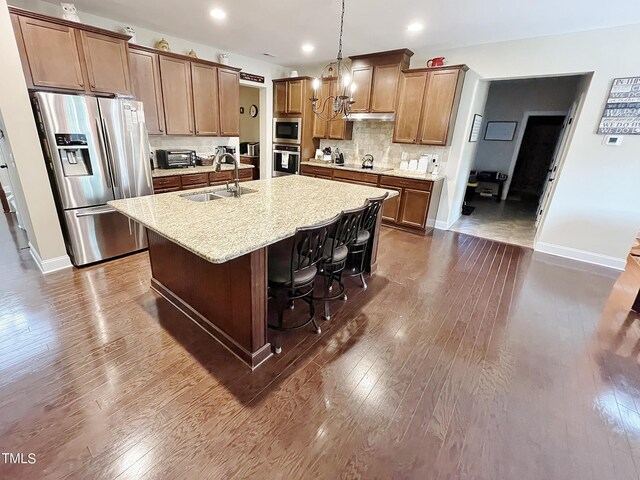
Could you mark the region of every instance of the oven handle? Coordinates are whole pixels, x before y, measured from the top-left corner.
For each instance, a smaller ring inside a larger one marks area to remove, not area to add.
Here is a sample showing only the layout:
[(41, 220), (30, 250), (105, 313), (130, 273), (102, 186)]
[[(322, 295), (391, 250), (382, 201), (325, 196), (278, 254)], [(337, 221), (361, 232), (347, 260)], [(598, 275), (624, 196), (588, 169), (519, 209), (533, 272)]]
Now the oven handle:
[(298, 151), (294, 152), (283, 150), (273, 150), (273, 153), (287, 153), (290, 155), (296, 156), (300, 156), (300, 152)]

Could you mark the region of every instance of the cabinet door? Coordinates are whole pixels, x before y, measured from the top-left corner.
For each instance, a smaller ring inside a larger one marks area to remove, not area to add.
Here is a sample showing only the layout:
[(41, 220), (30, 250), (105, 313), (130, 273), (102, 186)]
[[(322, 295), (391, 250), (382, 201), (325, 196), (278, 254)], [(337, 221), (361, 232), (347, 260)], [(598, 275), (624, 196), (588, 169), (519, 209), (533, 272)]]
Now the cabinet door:
[(352, 106), (352, 112), (356, 113), (363, 112), (370, 112), (371, 86), (373, 75), (373, 66), (356, 67), (352, 71), (352, 82), (356, 85), (356, 89), (353, 95), (354, 104)]
[(239, 92), (239, 76), (238, 72), (229, 70), (219, 69), (218, 74), (219, 107), (220, 111), (220, 136), (239, 136), (239, 111), (240, 107)]
[(372, 92), (371, 97), (371, 112), (386, 113), (391, 112), (395, 112), (400, 70), (398, 64), (380, 65), (374, 67)]
[(414, 227), (425, 228), (430, 196), (430, 192), (405, 188), (403, 192), (401, 204), (401, 210), (399, 223), (403, 225)]
[(274, 114), (286, 114), (287, 108), (287, 82), (275, 82), (274, 85)]
[[(330, 139), (341, 140), (346, 138), (345, 134), (347, 126), (347, 122), (343, 120), (341, 115), (332, 120), (328, 122), (328, 138)], [(330, 95), (336, 95), (337, 88), (340, 88), (337, 84), (337, 80), (330, 80)], [(332, 115), (333, 110), (329, 106), (330, 112), (326, 115)]]
[[(319, 115), (313, 114), (313, 138), (326, 138), (328, 134), (328, 122), (320, 117)], [(327, 80), (323, 80), (317, 94), (318, 96), (317, 109), (321, 111), (323, 107), (330, 108), (329, 106), (325, 106), (325, 101), (330, 95), (331, 83)], [(323, 116), (327, 114), (325, 109)]]
[(160, 55), (159, 60), (161, 76), (161, 81), (164, 106), (166, 133), (172, 135), (193, 135), (194, 130), (193, 121), (193, 111), (190, 62)]
[(153, 53), (134, 49), (130, 49), (129, 54), (129, 60), (131, 72), (132, 87), (133, 93), (137, 100), (142, 101), (144, 105), (145, 122), (149, 134), (164, 134), (164, 118), (158, 61), (158, 55)]
[(420, 144), (437, 145), (446, 145), (448, 141), (450, 122), (453, 112), (457, 86), (458, 82), (459, 70), (442, 70), (429, 73), (422, 116), (422, 126), (419, 141)]
[(131, 93), (131, 86), (128, 59), (128, 48), (125, 40), (85, 31), (80, 31), (80, 35), (87, 69), (90, 90), (95, 93), (120, 93), (124, 94)]
[(287, 82), (287, 91), (286, 96), (287, 102), (286, 109), (286, 113), (293, 114), (302, 114), (303, 110), (304, 94), (304, 84), (303, 80), (295, 80)]
[(393, 142), (400, 143), (416, 143), (419, 129), (419, 123), (427, 79), (426, 73), (420, 72), (414, 73), (402, 73), (400, 81), (398, 102), (395, 125), (394, 129)]
[(386, 185), (381, 185), (381, 188), (398, 192), (398, 196), (392, 197), (384, 201), (383, 205), (382, 214), (382, 219), (390, 222), (397, 223), (401, 205), (402, 189), (400, 188), (391, 187)]
[(191, 63), (191, 68), (194, 110), (195, 130), (195, 135), (211, 136), (215, 136), (219, 135), (219, 121), (218, 90), (218, 72), (216, 67), (194, 63)]
[(26, 54), (23, 62), (27, 61), (33, 85), (41, 87), (53, 87), (77, 90), (84, 90), (85, 86), (83, 78), (77, 41), (74, 29), (69, 27), (24, 17), (19, 17), (19, 23)]

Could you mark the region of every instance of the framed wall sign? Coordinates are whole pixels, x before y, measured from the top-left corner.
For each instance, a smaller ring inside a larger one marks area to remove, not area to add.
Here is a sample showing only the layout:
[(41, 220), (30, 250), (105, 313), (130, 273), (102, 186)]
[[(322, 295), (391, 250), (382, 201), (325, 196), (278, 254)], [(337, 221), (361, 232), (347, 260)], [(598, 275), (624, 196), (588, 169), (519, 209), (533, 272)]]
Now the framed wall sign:
[(487, 127), (485, 133), (484, 140), (491, 141), (512, 141), (514, 137), (515, 132), (517, 125), (517, 121), (500, 121), (498, 122), (488, 122)]
[(640, 135), (640, 77), (628, 77), (624, 78), (614, 78), (598, 129), (598, 134), (613, 135)]
[(479, 135), (481, 127), (483, 116), (478, 114), (475, 114), (473, 120), (472, 126), (469, 139), (469, 142), (477, 142)]

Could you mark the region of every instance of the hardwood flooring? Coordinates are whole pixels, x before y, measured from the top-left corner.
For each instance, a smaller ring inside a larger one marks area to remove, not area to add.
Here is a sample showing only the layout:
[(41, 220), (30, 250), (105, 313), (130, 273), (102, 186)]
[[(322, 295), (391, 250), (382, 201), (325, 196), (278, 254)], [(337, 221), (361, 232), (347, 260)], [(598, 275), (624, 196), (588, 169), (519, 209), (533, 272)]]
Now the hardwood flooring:
[[(607, 270), (537, 254), (525, 249), (451, 232), (436, 231), (430, 238), (388, 229), (382, 231), (377, 272), (364, 292), (353, 279), (347, 279), (349, 301), (332, 304), (332, 322), (322, 322), (322, 335), (303, 330), (284, 335), (283, 352), (253, 372), (149, 289), (150, 271), (146, 252), (89, 268), (40, 275), (10, 215), (0, 221), (0, 452), (36, 454), (35, 464), (9, 464), (0, 457), (0, 479), (169, 479), (274, 478), (541, 479), (637, 479), (640, 466), (640, 318), (628, 310), (640, 286), (640, 267), (633, 261), (619, 279)], [(290, 315), (303, 315), (303, 308), (296, 306)]]

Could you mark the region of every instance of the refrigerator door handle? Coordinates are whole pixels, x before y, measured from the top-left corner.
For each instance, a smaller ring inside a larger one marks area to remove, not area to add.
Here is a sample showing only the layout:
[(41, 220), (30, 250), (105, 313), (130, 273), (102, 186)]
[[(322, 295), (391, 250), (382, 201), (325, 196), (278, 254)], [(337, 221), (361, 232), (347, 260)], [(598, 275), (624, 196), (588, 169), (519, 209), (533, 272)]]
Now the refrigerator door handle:
[(112, 173), (113, 179), (113, 183), (114, 187), (119, 188), (120, 182), (119, 174), (113, 161), (114, 156), (112, 149), (112, 143), (109, 134), (106, 122), (103, 118), (102, 121), (103, 129), (106, 142), (106, 148), (108, 153), (107, 157), (110, 169)]
[(105, 170), (107, 183), (111, 184), (112, 182), (109, 165), (110, 163), (108, 158), (108, 154), (103, 133), (102, 125), (99, 118), (96, 117), (95, 119), (98, 136), (99, 143), (102, 155), (105, 159), (107, 164)]
[(88, 209), (83, 209), (83, 211), (79, 211), (74, 214), (77, 218), (97, 215), (108, 214), (116, 212), (114, 208), (106, 206), (104, 207), (100, 207)]

